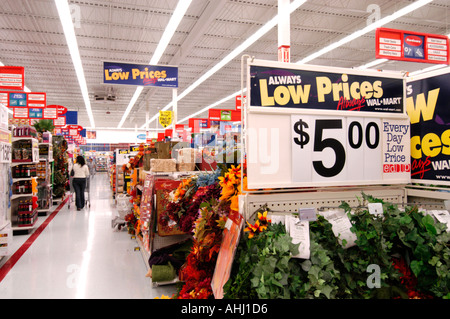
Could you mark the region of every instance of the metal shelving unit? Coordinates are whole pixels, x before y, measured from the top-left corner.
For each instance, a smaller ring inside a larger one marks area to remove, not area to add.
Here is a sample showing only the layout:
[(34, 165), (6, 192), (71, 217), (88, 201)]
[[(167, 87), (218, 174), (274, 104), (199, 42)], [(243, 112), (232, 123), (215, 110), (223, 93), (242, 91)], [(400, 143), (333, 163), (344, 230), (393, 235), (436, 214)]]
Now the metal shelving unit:
[[(14, 192), (15, 184), (22, 182), (30, 182), (31, 186), (31, 191), (24, 193), (16, 193), (11, 196), (11, 209), (9, 210), (7, 219), (11, 221), (12, 231), (18, 231), (31, 230), (35, 228), (38, 217), (37, 209), (33, 209), (29, 212), (19, 211), (21, 203), (20, 200), (32, 200), (32, 197), (35, 196), (35, 191), (37, 183), (36, 179), (30, 172), (30, 176), (13, 178), (13, 194)], [(11, 168), (13, 169), (22, 165), (35, 166), (39, 161), (39, 153), (38, 140), (32, 137), (12, 137), (12, 159)], [(17, 143), (21, 141), (31, 141), (30, 158), (22, 159), (15, 158), (15, 150), (18, 149)]]

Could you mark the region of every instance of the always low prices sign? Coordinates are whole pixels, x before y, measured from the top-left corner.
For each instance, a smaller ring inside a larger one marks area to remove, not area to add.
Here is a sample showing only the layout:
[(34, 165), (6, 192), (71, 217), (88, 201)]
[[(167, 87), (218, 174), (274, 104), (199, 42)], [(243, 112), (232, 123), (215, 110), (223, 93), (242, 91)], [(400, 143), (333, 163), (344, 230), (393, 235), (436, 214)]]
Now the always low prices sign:
[(145, 65), (131, 64), (129, 63), (103, 62), (103, 83), (108, 84), (134, 85), (139, 86), (152, 86), (174, 88), (178, 88), (178, 68), (171, 66)]
[(312, 66), (289, 65), (265, 61), (255, 61), (249, 65), (249, 87), (250, 105), (248, 109), (247, 134), (247, 172), (249, 188), (274, 187), (307, 187), (406, 183), (410, 182), (411, 163), (410, 158), (410, 123), (404, 107), (404, 80), (401, 74), (374, 72)]

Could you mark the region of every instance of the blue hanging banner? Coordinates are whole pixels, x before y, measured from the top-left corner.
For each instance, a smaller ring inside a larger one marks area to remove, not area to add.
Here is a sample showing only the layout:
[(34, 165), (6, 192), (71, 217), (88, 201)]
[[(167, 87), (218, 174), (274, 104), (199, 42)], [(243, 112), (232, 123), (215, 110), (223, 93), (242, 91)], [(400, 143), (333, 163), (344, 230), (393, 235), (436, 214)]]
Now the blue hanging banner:
[(178, 87), (178, 67), (168, 66), (144, 65), (110, 62), (103, 62), (103, 84), (110, 84), (132, 85), (139, 86), (150, 86), (174, 88)]
[(67, 111), (65, 115), (64, 115), (66, 118), (66, 125), (71, 125), (78, 124), (78, 112), (76, 111)]

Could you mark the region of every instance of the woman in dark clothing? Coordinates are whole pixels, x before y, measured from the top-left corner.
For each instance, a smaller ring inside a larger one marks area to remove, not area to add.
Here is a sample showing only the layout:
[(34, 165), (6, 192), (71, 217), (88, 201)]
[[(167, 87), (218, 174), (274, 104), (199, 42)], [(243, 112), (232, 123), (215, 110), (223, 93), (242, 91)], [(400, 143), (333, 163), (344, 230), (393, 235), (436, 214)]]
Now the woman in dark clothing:
[(73, 186), (76, 196), (76, 206), (78, 211), (84, 208), (85, 202), (85, 198), (84, 194), (86, 187), (86, 180), (89, 176), (89, 169), (85, 162), (85, 160), (80, 154), (76, 159), (76, 163), (74, 164), (72, 169), (74, 173), (73, 176)]

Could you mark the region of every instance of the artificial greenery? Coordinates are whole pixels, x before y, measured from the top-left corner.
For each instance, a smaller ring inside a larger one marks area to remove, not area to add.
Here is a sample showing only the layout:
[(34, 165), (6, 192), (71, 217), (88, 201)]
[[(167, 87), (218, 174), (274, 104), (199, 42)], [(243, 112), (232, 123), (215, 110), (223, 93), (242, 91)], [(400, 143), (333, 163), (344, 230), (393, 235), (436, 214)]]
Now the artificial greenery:
[(250, 239), (247, 237), (243, 238), (238, 249), (238, 262), (234, 265), (240, 268), (233, 270), (236, 276), (233, 280), (229, 280), (224, 288), (226, 298), (239, 299), (258, 299), (290, 298), (289, 284), (292, 264), (290, 264), (291, 254), (298, 254), (298, 246), (291, 243), (292, 239), (286, 232), (283, 225), (279, 224), (270, 224), (266, 231), (259, 233)]
[(39, 120), (33, 125), (35, 128), (37, 132), (42, 133), (47, 131), (49, 132), (53, 132), (54, 128), (53, 120)]
[[(322, 216), (317, 216), (317, 220), (310, 223), (310, 259), (290, 258), (298, 247), (290, 245), (291, 239), (282, 224), (269, 224), (266, 230), (241, 239), (231, 276), (224, 288), (225, 298), (325, 298), (330, 299), (403, 298), (450, 298), (450, 259), (449, 234), (445, 231), (446, 225), (435, 221), (431, 216), (419, 211), (417, 207), (406, 207), (402, 209), (395, 205), (362, 193), (359, 208), (353, 209), (345, 202), (340, 206), (347, 214), (352, 225), (351, 230), (356, 236), (355, 246), (345, 249), (345, 240), (341, 245), (333, 233), (331, 224)], [(371, 274), (368, 270), (374, 265), (378, 266), (380, 287), (369, 287), (368, 279)], [(364, 203), (382, 202), (383, 216), (371, 215)], [(264, 205), (260, 211), (268, 210)]]

